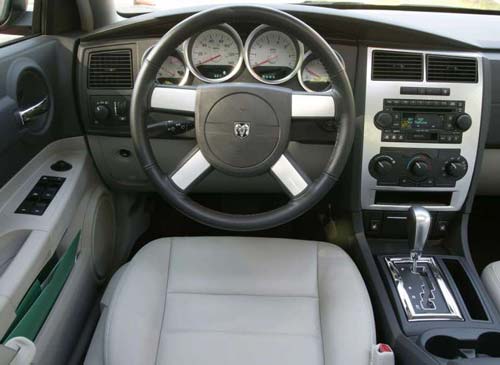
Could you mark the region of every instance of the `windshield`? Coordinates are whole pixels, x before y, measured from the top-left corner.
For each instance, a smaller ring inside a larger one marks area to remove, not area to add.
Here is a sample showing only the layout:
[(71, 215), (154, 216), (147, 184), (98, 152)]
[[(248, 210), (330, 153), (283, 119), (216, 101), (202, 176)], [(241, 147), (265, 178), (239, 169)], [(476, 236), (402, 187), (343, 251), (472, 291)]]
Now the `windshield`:
[(175, 0), (115, 0), (116, 7), (118, 12), (131, 14), (149, 12), (162, 9), (170, 9), (200, 5), (220, 5), (226, 3), (258, 3), (262, 4), (269, 3), (302, 3), (332, 5), (344, 5), (345, 8), (350, 4), (354, 6), (355, 4), (381, 6), (398, 8), (402, 7), (406, 9), (413, 7), (425, 7), (445, 9), (460, 9), (480, 11), (500, 11), (500, 0), (363, 0), (365, 1), (357, 0), (256, 0)]

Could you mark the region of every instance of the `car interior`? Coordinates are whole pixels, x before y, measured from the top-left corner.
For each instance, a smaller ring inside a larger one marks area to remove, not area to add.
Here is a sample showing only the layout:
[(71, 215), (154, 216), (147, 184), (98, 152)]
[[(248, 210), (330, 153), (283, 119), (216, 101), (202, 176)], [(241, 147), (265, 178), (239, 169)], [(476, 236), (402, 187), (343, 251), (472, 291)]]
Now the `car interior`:
[(260, 365), (264, 364), (393, 365), (500, 365), (500, 107), (500, 0), (383, 1), (293, 0), (228, 1), (214, 0), (0, 0), (0, 361), (0, 365)]

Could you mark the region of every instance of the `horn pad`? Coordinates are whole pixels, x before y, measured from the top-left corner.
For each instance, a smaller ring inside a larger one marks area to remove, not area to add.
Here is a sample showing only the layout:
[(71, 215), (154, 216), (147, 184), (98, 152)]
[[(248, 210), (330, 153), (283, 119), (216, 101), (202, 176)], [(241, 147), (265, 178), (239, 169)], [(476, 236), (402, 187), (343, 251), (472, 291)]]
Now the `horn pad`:
[(243, 84), (230, 84), (226, 85), (209, 85), (199, 87), (197, 92), (196, 111), (196, 135), (198, 143), (205, 157), (216, 168), (231, 175), (248, 176), (259, 175), (269, 170), (272, 166), (285, 151), (289, 141), (289, 137), (291, 114), (291, 91), (287, 89), (263, 85)]

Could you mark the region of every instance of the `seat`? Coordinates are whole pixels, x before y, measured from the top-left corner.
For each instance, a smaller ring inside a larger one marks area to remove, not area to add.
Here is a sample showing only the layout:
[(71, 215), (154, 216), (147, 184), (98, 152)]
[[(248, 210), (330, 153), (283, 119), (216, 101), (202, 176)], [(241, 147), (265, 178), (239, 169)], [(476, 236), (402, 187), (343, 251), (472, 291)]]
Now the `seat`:
[(500, 260), (489, 264), (482, 272), (482, 280), (489, 294), (499, 311), (500, 311)]
[(370, 365), (370, 352), (375, 342), (375, 328), (372, 307), (364, 282), (354, 263), (342, 249), (333, 244), (281, 239), (218, 237), (198, 237), (194, 238), (166, 238), (153, 241), (140, 250), (127, 266), (118, 272), (110, 283), (102, 301), (102, 314), (84, 364), (101, 365), (147, 365), (151, 364), (194, 365), (259, 365), (263, 364), (284, 365), (307, 364)]

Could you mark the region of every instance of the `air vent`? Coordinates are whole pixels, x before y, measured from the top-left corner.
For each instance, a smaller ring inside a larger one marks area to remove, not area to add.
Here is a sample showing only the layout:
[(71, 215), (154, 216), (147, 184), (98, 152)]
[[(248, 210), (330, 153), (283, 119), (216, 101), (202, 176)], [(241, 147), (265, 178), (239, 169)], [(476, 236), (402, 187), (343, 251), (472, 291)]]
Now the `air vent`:
[(96, 52), (90, 53), (89, 61), (88, 82), (88, 87), (92, 89), (131, 89), (133, 85), (132, 60), (131, 49), (126, 49), (124, 50), (120, 50)]
[(440, 82), (452, 82), (475, 83), (477, 82), (478, 75), (477, 64), (477, 59), (473, 58), (443, 56), (435, 55), (427, 55), (427, 81)]
[(418, 53), (397, 52), (387, 51), (373, 51), (372, 78), (373, 80), (402, 81), (423, 81), (423, 55)]

